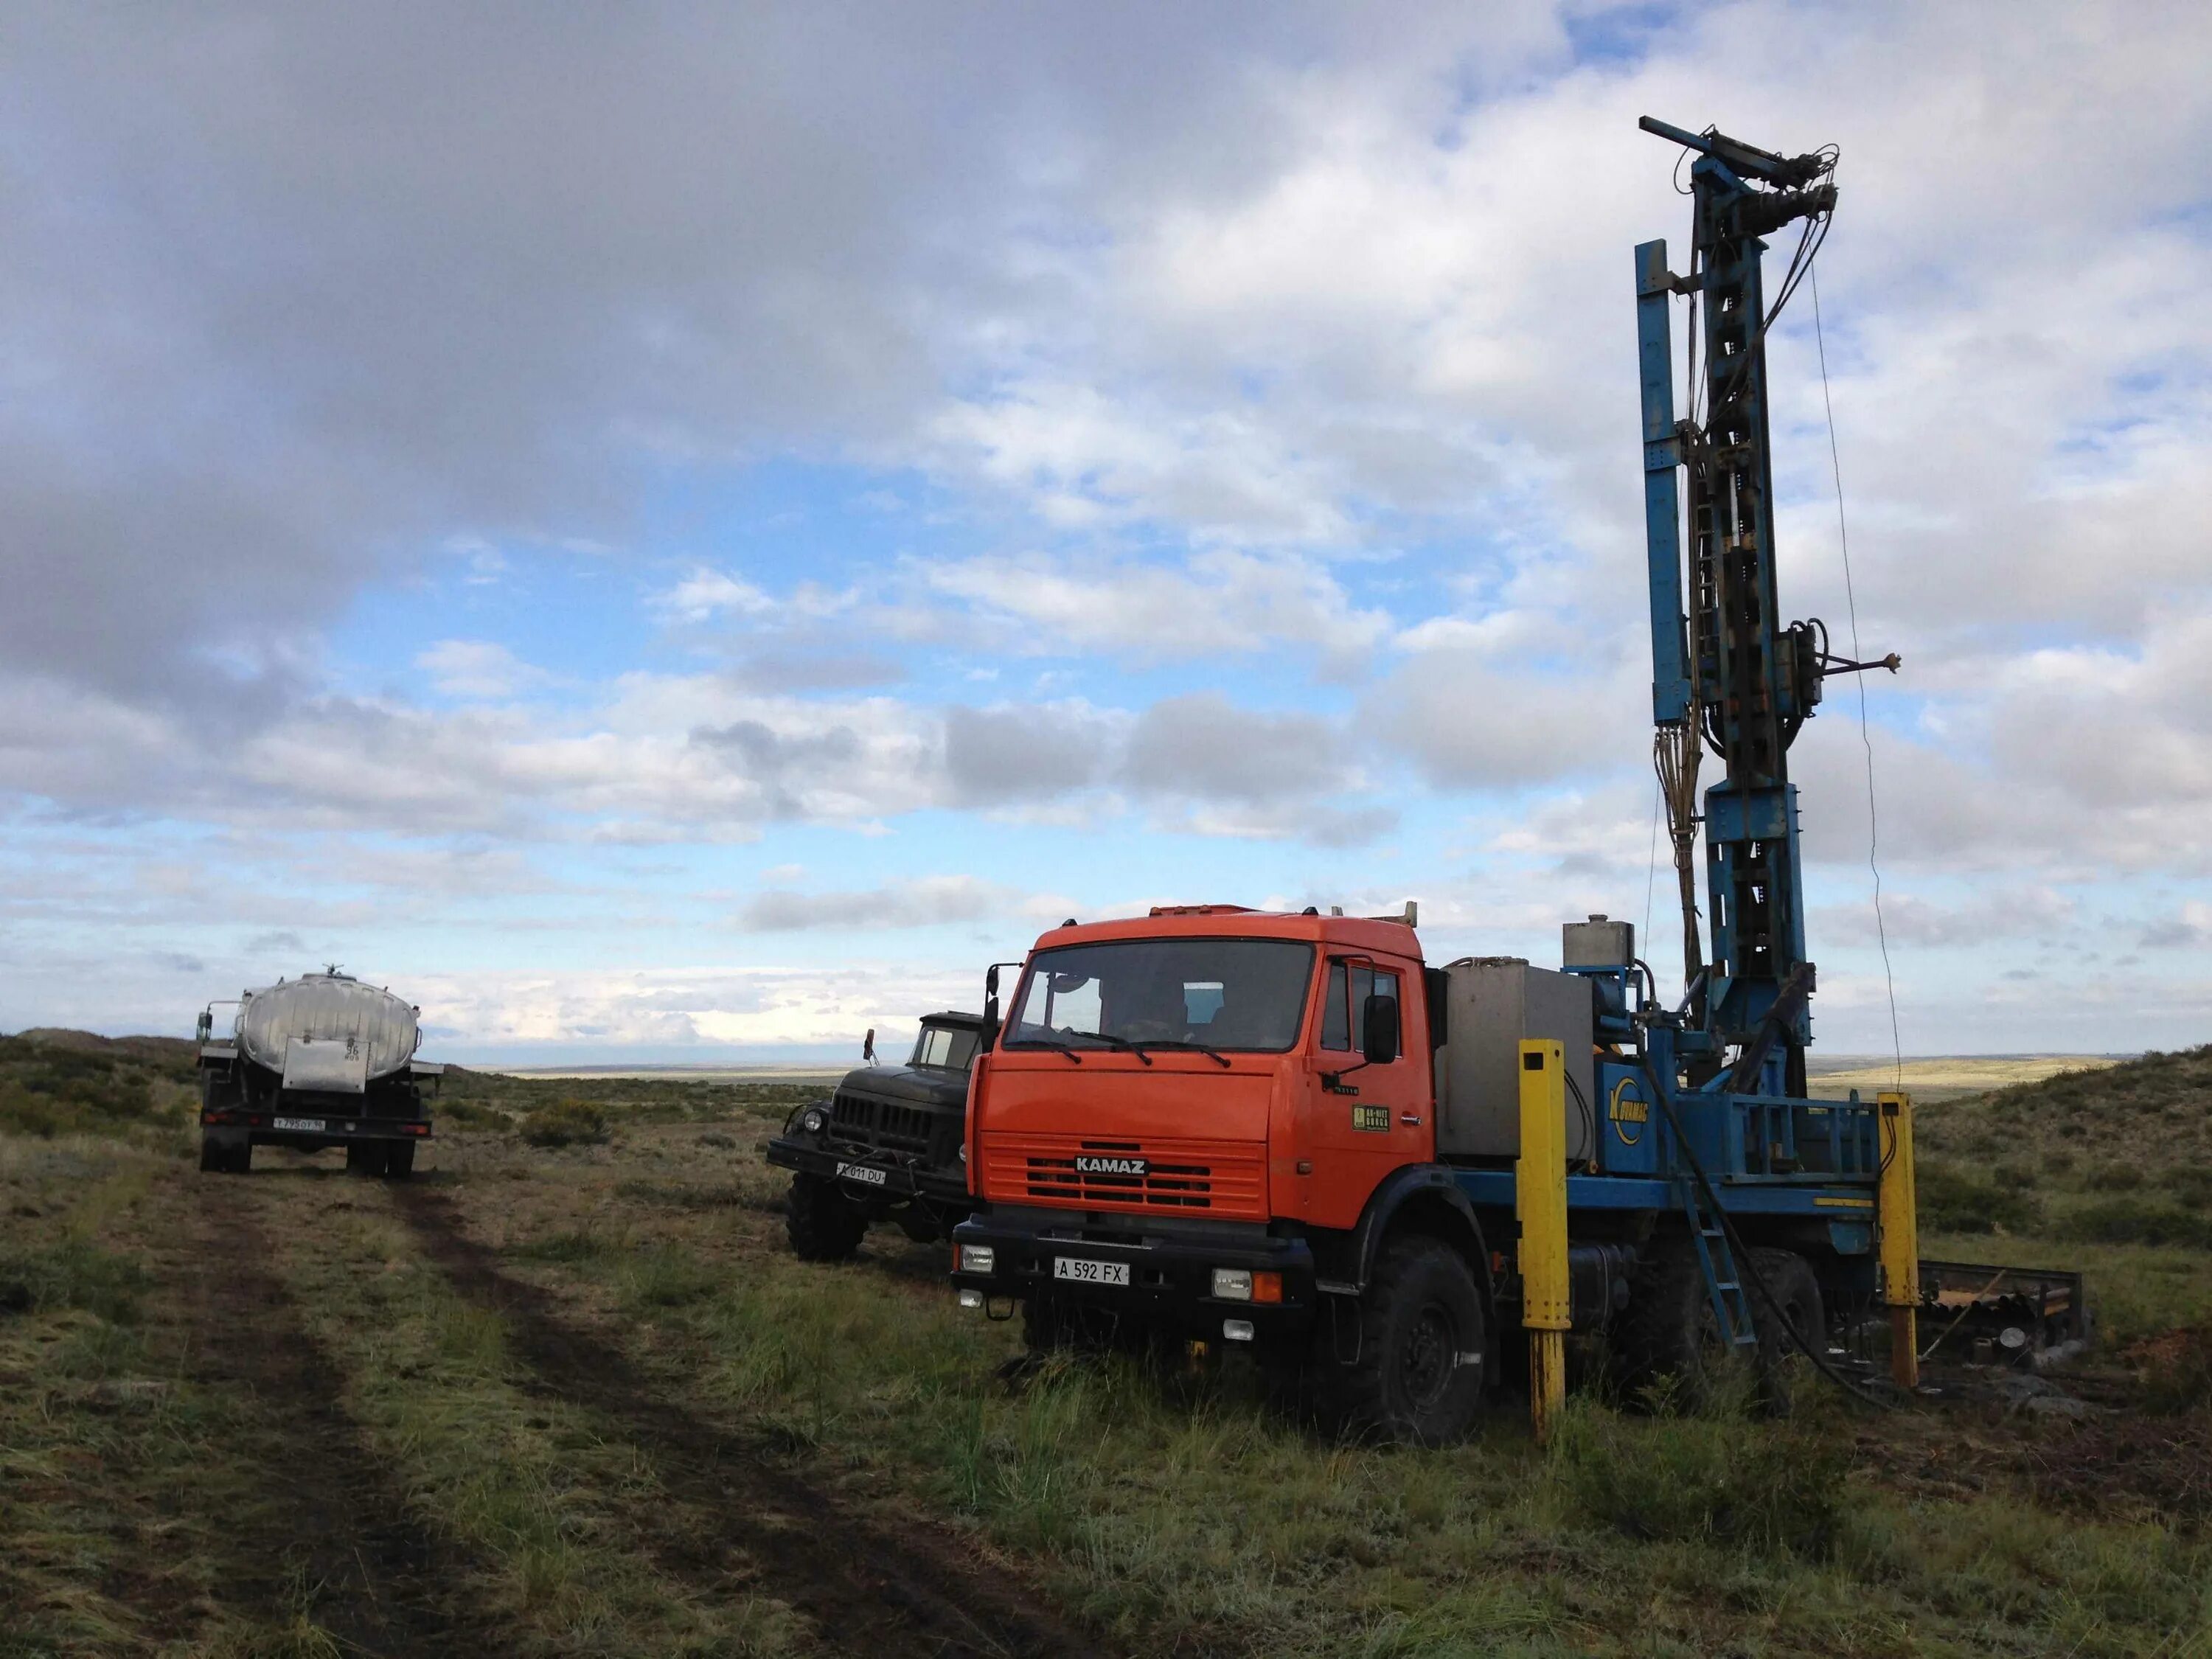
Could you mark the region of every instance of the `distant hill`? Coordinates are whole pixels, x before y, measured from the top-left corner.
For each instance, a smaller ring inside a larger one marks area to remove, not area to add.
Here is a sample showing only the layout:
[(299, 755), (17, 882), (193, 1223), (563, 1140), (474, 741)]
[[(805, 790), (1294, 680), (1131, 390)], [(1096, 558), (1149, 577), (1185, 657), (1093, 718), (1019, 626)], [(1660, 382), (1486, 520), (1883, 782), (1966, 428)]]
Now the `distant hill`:
[(0, 1037), (0, 1130), (46, 1137), (74, 1133), (126, 1133), (149, 1127), (174, 1127), (185, 1125), (196, 1104), (195, 1044), (186, 1038), (144, 1036), (108, 1038), (81, 1031), (42, 1028)]
[(44, 1048), (94, 1054), (125, 1055), (164, 1065), (191, 1066), (199, 1046), (191, 1038), (149, 1036), (104, 1036), (93, 1033), (64, 1028), (32, 1028), (15, 1034), (13, 1040)]
[(1933, 1109), (1927, 1117), (1933, 1144), (1956, 1152), (1998, 1158), (2014, 1154), (2069, 1152), (2084, 1159), (2130, 1165), (2148, 1173), (2212, 1164), (2212, 1044), (2172, 1053), (2154, 1053), (2092, 1070), (2066, 1071), (2037, 1081), (2015, 1084)]

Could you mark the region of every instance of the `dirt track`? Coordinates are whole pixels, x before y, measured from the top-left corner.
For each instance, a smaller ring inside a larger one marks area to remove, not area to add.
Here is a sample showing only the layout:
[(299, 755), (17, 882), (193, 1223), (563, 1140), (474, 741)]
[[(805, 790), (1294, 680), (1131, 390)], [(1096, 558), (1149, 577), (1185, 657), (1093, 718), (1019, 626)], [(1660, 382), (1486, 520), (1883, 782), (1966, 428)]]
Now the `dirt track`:
[(302, 1326), (289, 1291), (261, 1265), (272, 1253), (252, 1192), (239, 1182), (201, 1180), (191, 1188), (190, 1255), (168, 1260), (186, 1323), (185, 1371), (195, 1380), (248, 1401), (252, 1428), (234, 1449), (254, 1461), (263, 1504), (221, 1517), (234, 1548), (218, 1603), (273, 1623), (307, 1604), (315, 1622), (354, 1651), (380, 1656), (449, 1655), (459, 1642), (471, 1653), (504, 1654), (499, 1633), (457, 1614), (456, 1571), (466, 1564), (457, 1550), (420, 1528), (339, 1403), (342, 1376)]
[[(538, 1387), (604, 1417), (613, 1431), (648, 1454), (664, 1486), (678, 1499), (715, 1515), (752, 1565), (761, 1588), (806, 1614), (836, 1650), (883, 1659), (1100, 1654), (1102, 1650), (1045, 1611), (1013, 1594), (1001, 1579), (982, 1576), (950, 1534), (918, 1519), (895, 1533), (848, 1516), (835, 1500), (776, 1460), (769, 1446), (709, 1423), (659, 1395), (623, 1356), (556, 1313), (545, 1291), (501, 1272), (491, 1252), (468, 1238), (448, 1198), (418, 1188), (401, 1188), (401, 1211), (462, 1294), (503, 1315)], [(672, 1524), (653, 1542), (656, 1559), (669, 1571), (714, 1570), (720, 1540), (691, 1537)]]

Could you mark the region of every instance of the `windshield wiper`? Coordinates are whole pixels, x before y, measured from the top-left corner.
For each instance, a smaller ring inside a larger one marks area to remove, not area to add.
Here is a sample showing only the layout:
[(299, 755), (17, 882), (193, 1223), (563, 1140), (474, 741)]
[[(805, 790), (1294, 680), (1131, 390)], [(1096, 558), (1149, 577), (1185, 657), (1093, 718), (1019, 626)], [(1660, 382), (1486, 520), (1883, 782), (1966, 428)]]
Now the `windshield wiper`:
[(1205, 1054), (1224, 1068), (1229, 1068), (1231, 1063), (1220, 1051), (1206, 1044), (1192, 1040), (1151, 1040), (1135, 1047), (1141, 1048), (1198, 1052)]
[(1072, 1062), (1079, 1066), (1083, 1063), (1081, 1055), (1071, 1044), (1034, 1039), (1015, 1039), (1005, 1044), (1007, 1048), (1040, 1048), (1060, 1053)]
[(1117, 1051), (1132, 1052), (1148, 1067), (1153, 1064), (1150, 1056), (1143, 1051), (1146, 1046), (1119, 1036), (1101, 1032), (1072, 1032), (1075, 1036), (1091, 1039), (1103, 1042)]

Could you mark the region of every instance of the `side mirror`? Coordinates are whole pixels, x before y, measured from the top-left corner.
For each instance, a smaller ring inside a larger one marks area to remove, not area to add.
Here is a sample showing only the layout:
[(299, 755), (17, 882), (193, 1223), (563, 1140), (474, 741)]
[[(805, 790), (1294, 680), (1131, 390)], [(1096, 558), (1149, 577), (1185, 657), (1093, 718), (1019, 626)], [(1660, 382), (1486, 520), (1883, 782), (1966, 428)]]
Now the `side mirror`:
[(1000, 964), (994, 963), (987, 968), (983, 1014), (986, 1027), (994, 1033), (1000, 1022)]
[(873, 1028), (869, 1028), (864, 1036), (863, 1052), (864, 1063), (872, 1066), (877, 1063), (877, 1057), (874, 1041), (875, 1034)]
[(1363, 1057), (1368, 1064), (1392, 1064), (1399, 1056), (1401, 1038), (1398, 1003), (1395, 999), (1370, 994), (1364, 1000), (1362, 1027)]

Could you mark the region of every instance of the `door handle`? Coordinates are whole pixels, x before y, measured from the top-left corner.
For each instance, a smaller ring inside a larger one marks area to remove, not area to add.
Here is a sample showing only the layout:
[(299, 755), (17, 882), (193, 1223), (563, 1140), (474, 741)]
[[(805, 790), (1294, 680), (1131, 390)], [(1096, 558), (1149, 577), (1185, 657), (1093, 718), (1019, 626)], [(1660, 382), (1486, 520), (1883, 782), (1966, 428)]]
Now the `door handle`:
[(1407, 1127), (1419, 1127), (1423, 1120), (1419, 1114), (1411, 1112), (1401, 1112), (1400, 1118), (1401, 1124)]

